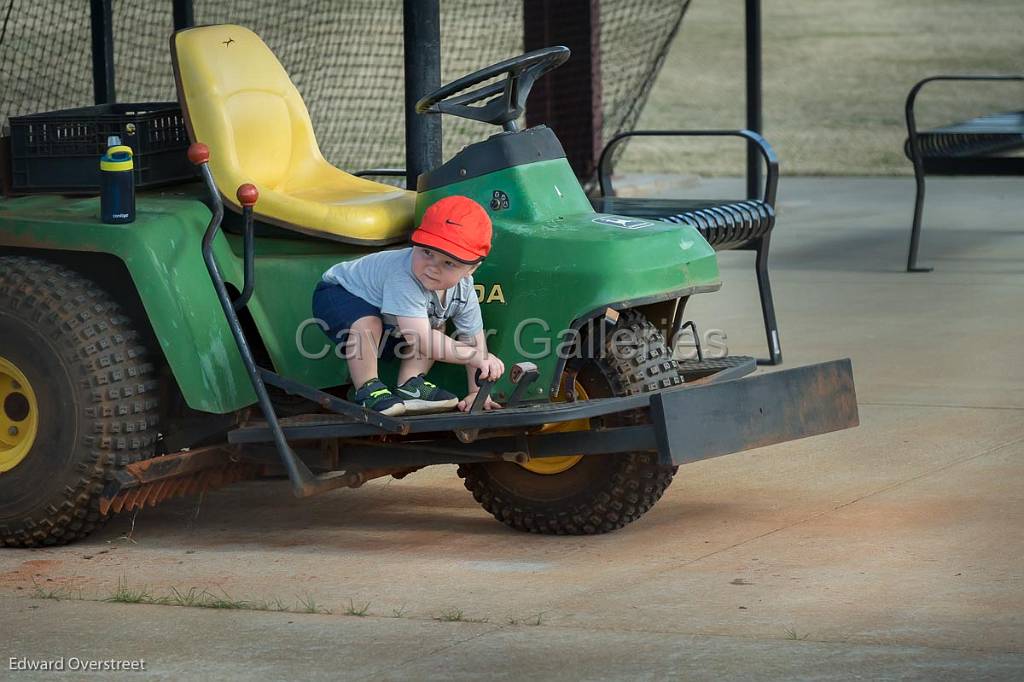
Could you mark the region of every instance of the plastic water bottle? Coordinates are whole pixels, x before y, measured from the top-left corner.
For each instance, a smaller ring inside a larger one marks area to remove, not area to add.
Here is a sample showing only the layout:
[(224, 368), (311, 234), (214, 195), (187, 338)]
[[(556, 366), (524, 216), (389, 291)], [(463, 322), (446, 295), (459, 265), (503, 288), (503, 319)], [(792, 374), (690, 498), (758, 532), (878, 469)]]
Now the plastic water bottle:
[(135, 195), (133, 154), (131, 148), (122, 144), (119, 137), (112, 136), (108, 138), (108, 149), (100, 159), (101, 191), (101, 218), (103, 223), (114, 224), (132, 223), (135, 219)]

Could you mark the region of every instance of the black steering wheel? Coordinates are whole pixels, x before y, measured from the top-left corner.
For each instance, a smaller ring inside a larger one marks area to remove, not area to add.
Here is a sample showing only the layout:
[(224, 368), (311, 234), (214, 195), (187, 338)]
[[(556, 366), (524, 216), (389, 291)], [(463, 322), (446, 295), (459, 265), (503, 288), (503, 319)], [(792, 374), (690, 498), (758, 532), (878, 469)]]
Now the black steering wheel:
[[(515, 121), (523, 114), (527, 98), (535, 82), (540, 76), (564, 63), (570, 57), (570, 50), (563, 46), (554, 46), (533, 51), (492, 65), (451, 82), (420, 99), (415, 108), (417, 113), (443, 113), (501, 126), (507, 131), (516, 131)], [(466, 92), (474, 86), (501, 75), (508, 75), (503, 80)], [(483, 104), (470, 106), (485, 99)]]

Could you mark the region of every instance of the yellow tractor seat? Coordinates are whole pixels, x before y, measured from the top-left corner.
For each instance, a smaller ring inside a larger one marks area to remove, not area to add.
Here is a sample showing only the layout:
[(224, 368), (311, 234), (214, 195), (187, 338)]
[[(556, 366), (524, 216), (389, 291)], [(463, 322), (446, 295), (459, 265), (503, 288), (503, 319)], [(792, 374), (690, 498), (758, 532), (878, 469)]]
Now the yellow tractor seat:
[(258, 219), (274, 225), (328, 239), (363, 244), (384, 244), (405, 240), (413, 227), (414, 193), (351, 175), (328, 163), (320, 152), (304, 100), (275, 56), (258, 35), (241, 26), (226, 24), (192, 28), (176, 32), (171, 38), (171, 52), (177, 90), (191, 140), (205, 143), (210, 149), (209, 167), (225, 204), (240, 212), (235, 193), (238, 186), (248, 182), (257, 185), (261, 196), (253, 211)]

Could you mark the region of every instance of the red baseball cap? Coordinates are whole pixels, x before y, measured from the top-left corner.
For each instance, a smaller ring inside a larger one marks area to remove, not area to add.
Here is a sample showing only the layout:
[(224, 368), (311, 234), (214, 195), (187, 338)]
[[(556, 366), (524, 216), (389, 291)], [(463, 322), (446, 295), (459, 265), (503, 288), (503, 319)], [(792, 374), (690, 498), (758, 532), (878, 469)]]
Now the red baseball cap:
[(466, 264), (476, 264), (483, 260), (490, 252), (492, 235), (492, 223), (486, 211), (481, 205), (467, 197), (455, 195), (444, 198), (427, 207), (419, 227), (412, 233), (411, 240), (413, 244), (438, 251)]

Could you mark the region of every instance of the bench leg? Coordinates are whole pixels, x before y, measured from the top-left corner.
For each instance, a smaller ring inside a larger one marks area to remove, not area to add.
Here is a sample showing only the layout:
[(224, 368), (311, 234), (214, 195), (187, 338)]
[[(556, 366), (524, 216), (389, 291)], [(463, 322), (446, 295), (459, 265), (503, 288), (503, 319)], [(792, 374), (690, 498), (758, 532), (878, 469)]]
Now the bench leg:
[(923, 206), (925, 194), (925, 180), (923, 168), (915, 162), (916, 195), (913, 220), (907, 264), (907, 272), (930, 272), (934, 268), (928, 267), (918, 267), (917, 262)]
[(756, 361), (758, 365), (777, 365), (782, 362), (782, 358), (778, 327), (769, 277), (767, 259), (768, 261), (769, 237), (763, 237), (756, 246), (756, 254), (755, 267), (766, 336), (770, 356), (766, 359), (761, 358)]

